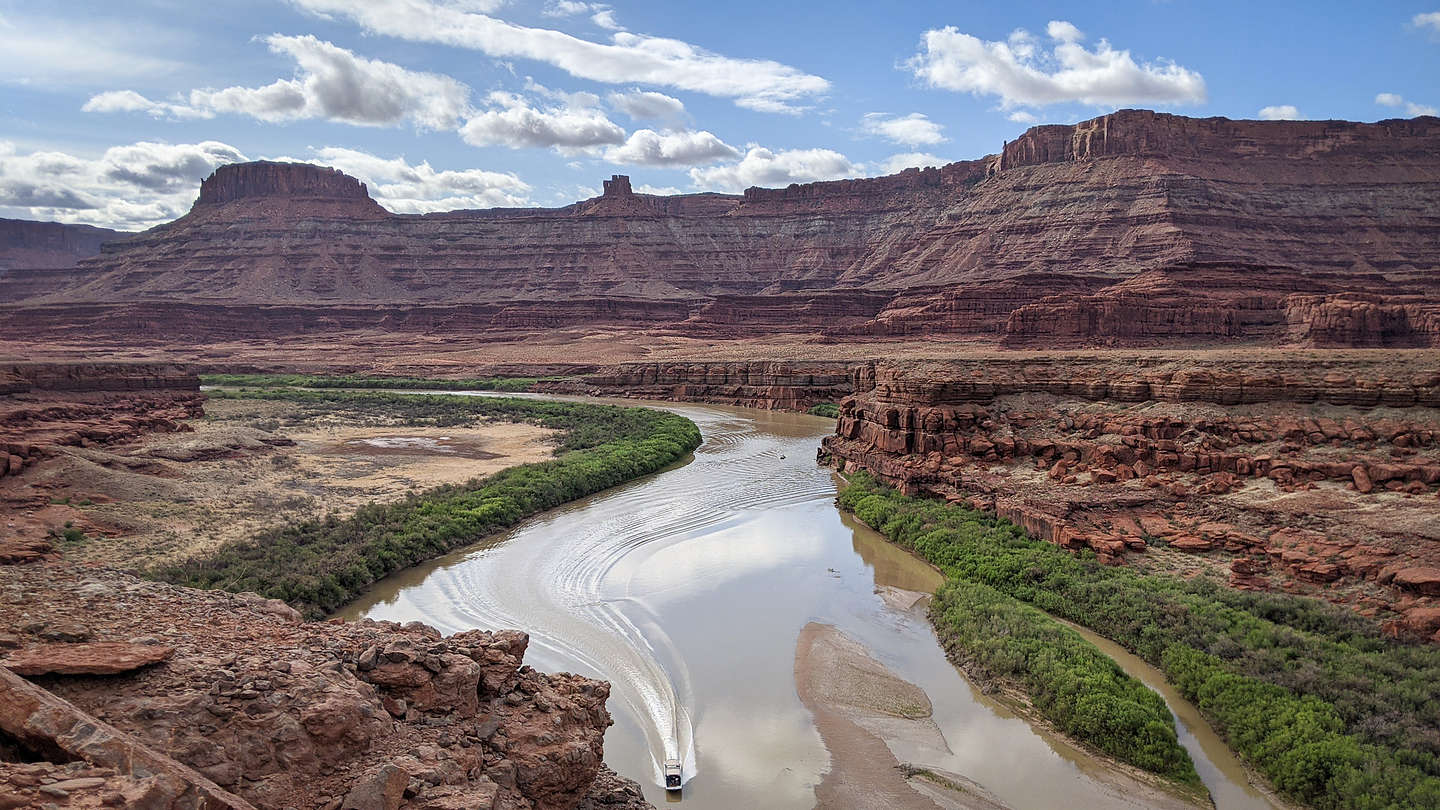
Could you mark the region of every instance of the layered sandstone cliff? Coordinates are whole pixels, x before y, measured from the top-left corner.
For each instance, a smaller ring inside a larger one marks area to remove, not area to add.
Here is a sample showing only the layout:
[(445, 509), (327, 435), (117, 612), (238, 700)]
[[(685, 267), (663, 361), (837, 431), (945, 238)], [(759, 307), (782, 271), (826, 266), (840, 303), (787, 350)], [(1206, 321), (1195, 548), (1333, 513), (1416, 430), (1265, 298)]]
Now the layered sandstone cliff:
[(224, 167), (204, 182), (193, 212), (82, 261), (83, 278), (50, 295), (35, 295), (9, 313), (42, 333), (84, 326), (113, 332), (177, 320), (200, 337), (252, 336), (299, 330), (387, 328), (408, 322), (436, 332), (480, 332), (639, 323), (682, 334), (724, 337), (808, 331), (846, 338), (929, 334), (966, 335), (1011, 346), (1251, 343), (1359, 346), (1424, 346), (1436, 343), (1440, 291), (1440, 118), (1373, 123), (1229, 121), (1126, 110), (1075, 125), (1034, 127), (993, 157), (875, 178), (749, 190), (743, 195), (639, 196), (621, 175), (610, 179), (602, 196), (564, 208), (463, 211), (421, 216), (392, 215), (374, 203), (359, 182), (326, 168), (263, 162)]
[(601, 395), (675, 401), (704, 402), (780, 410), (804, 410), (817, 403), (838, 401), (853, 391), (853, 363), (838, 361), (757, 361), (751, 362), (708, 363), (627, 363), (583, 376), (576, 381), (554, 386), (559, 390), (572, 390)]
[(86, 225), (76, 225), (0, 218), (0, 270), (18, 269), (60, 269), (73, 267), (80, 260), (98, 254), (102, 245), (130, 235), (122, 232)]
[(1156, 356), (984, 358), (971, 361), (864, 364), (854, 372), (857, 394), (843, 401), (835, 435), (825, 441), (823, 451), (844, 469), (864, 469), (912, 492), (927, 492), (996, 512), (1053, 543), (1096, 552), (1102, 560), (1185, 570), (1215, 569), (1239, 588), (1280, 588), (1326, 596), (1390, 620), (1396, 630), (1440, 638), (1440, 371), (1430, 354), (1386, 358), (1373, 354), (1329, 359)]

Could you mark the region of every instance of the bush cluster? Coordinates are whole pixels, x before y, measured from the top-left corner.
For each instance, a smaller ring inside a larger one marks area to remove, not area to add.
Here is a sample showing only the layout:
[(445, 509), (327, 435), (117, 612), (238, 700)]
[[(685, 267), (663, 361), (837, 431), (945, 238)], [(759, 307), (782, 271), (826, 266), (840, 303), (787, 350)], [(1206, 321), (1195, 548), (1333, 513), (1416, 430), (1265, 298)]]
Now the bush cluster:
[(1176, 580), (1100, 564), (1090, 552), (1077, 555), (1031, 537), (1012, 523), (965, 507), (901, 495), (861, 473), (840, 496), (841, 506), (941, 568), (949, 577), (982, 584), (1113, 639), (1164, 670), (1179, 689), (1201, 709), (1232, 746), (1290, 796), (1320, 808), (1440, 808), (1440, 710), (1440, 649), (1383, 638), (1371, 623), (1341, 607), (1294, 595), (1242, 593), (1207, 580)]
[(834, 403), (827, 402), (825, 403), (819, 403), (811, 407), (807, 410), (807, 414), (829, 418), (837, 418), (839, 414), (839, 406)]
[(280, 399), (364, 411), (451, 412), (539, 424), (563, 431), (556, 459), (513, 467), (463, 484), (440, 486), (392, 503), (366, 505), (349, 518), (332, 517), (268, 530), (246, 541), (230, 544), (210, 554), (151, 572), (160, 579), (195, 587), (255, 592), (289, 602), (311, 617), (319, 617), (342, 606), (380, 578), (509, 527), (531, 515), (661, 469), (680, 460), (701, 443), (700, 430), (689, 420), (668, 412), (577, 403), (445, 395), (273, 390), (230, 394), (238, 397)]

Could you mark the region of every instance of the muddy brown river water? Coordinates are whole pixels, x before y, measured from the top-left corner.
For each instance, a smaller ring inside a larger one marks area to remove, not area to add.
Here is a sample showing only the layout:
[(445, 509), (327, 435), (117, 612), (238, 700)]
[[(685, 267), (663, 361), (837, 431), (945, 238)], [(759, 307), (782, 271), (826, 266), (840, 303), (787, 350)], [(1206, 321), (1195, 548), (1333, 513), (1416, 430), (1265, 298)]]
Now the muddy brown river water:
[[(815, 805), (814, 789), (829, 765), (829, 755), (795, 689), (793, 663), (799, 631), (809, 622), (829, 623), (866, 646), (886, 667), (928, 692), (946, 746), (907, 750), (905, 742), (891, 744), (897, 759), (964, 774), (1014, 808), (1145, 807), (1110, 766), (979, 694), (946, 659), (922, 610), (887, 603), (877, 591), (882, 586), (930, 592), (941, 582), (935, 570), (839, 512), (833, 503), (838, 479), (814, 462), (819, 440), (833, 429), (832, 420), (750, 409), (654, 403), (696, 421), (705, 440), (688, 463), (543, 514), (502, 536), (385, 579), (341, 615), (424, 622), (444, 630), (524, 628), (532, 640), (527, 662), (543, 670), (568, 670), (610, 680), (615, 725), (606, 736), (606, 760), (617, 772), (641, 782), (656, 805), (672, 800), (659, 786), (658, 762), (679, 753), (686, 765), (683, 803), (698, 808), (807, 808)], [(1221, 810), (1271, 807), (1225, 746), (1158, 673), (1132, 657), (1120, 657), (1121, 665), (1159, 689), (1179, 718), (1182, 738)]]

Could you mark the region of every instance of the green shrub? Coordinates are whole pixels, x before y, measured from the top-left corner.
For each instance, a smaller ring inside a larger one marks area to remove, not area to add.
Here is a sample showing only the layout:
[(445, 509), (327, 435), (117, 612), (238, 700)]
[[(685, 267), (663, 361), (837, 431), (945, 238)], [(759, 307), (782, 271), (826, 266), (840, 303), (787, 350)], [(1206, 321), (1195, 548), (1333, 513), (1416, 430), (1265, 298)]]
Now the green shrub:
[(577, 403), (443, 395), (275, 390), (237, 393), (232, 396), (320, 403), (336, 409), (438, 411), (536, 423), (563, 431), (554, 460), (515, 466), (463, 484), (440, 486), (393, 503), (365, 505), (349, 518), (330, 517), (266, 531), (245, 541), (227, 545), (214, 553), (150, 572), (160, 579), (196, 587), (255, 592), (290, 602), (314, 618), (341, 607), (377, 579), (509, 527), (530, 515), (661, 469), (680, 460), (701, 443), (699, 429), (687, 419), (668, 412)]
[(1440, 648), (1383, 638), (1373, 623), (1342, 607), (1294, 595), (1241, 592), (1201, 579), (1187, 581), (1138, 573), (1130, 568), (1101, 565), (1090, 552), (1076, 555), (1027, 535), (1020, 527), (985, 513), (928, 499), (904, 497), (861, 473), (839, 496), (841, 506), (958, 579), (982, 584), (1110, 637), (1166, 671), (1180, 690), (1194, 701), (1230, 743), (1289, 795), (1319, 808), (1440, 808), (1440, 668)]
[(839, 414), (839, 407), (834, 403), (818, 403), (807, 410), (807, 414), (830, 418), (837, 418)]

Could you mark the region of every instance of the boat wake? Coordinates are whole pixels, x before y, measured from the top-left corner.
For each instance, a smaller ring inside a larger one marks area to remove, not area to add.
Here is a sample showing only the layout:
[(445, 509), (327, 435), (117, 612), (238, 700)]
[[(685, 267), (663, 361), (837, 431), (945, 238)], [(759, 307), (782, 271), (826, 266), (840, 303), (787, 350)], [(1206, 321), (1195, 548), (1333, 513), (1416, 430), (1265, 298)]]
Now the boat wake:
[(784, 439), (757, 431), (753, 421), (714, 409), (677, 406), (676, 410), (699, 424), (705, 441), (688, 464), (550, 512), (515, 529), (504, 540), (430, 573), (423, 588), (404, 588), (392, 604), (374, 606), (367, 614), (376, 618), (420, 618), (444, 630), (523, 628), (531, 635), (530, 661), (542, 669), (568, 669), (606, 679), (643, 729), (652, 760), (655, 784), (663, 786), (663, 762), (679, 758), (684, 782), (695, 776), (697, 759), (690, 706), (694, 705), (687, 666), (643, 593), (632, 592), (632, 578), (658, 550), (696, 536), (751, 509), (830, 496), (832, 491), (816, 480), (813, 463), (805, 461), (805, 448), (780, 447)]

